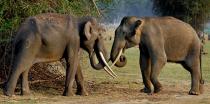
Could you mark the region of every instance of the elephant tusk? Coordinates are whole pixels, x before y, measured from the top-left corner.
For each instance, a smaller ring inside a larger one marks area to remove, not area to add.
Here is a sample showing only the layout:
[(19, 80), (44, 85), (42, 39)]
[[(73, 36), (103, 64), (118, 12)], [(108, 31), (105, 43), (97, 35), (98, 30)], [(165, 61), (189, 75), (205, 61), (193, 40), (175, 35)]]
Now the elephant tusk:
[[(106, 66), (106, 67), (104, 67), (105, 70), (108, 74), (113, 74), (111, 75), (112, 77), (115, 78), (117, 75), (113, 71), (105, 60), (105, 59), (103, 55), (102, 52), (99, 52), (100, 56), (101, 56), (102, 60)], [(108, 67), (106, 68), (106, 67)], [(112, 75), (114, 75), (112, 76)], [(107, 69), (108, 68), (108, 69)], [(114, 77), (113, 76), (114, 76)]]
[(113, 67), (115, 64), (119, 59), (122, 53), (123, 48), (122, 50), (121, 48), (117, 57), (110, 67)]
[(117, 77), (110, 72), (108, 70), (105, 66), (104, 69), (111, 77), (115, 78)]

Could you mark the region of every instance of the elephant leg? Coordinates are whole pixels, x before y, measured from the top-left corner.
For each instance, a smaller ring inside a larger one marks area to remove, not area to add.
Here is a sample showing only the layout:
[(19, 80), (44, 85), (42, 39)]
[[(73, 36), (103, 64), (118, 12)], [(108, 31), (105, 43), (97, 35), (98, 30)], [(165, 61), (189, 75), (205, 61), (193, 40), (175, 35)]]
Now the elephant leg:
[(152, 89), (151, 79), (150, 81), (151, 67), (151, 60), (147, 54), (143, 54), (143, 52), (139, 53), (141, 54), (140, 57), (140, 64), (141, 72), (143, 80), (144, 86), (145, 86), (142, 90), (141, 88), (141, 92), (150, 93), (152, 92), (151, 87)]
[(18, 69), (14, 70), (13, 70), (10, 75), (8, 81), (6, 83), (4, 90), (4, 95), (9, 96), (13, 96), (14, 94), (15, 89), (17, 82), (17, 81), (19, 78), (21, 72), (19, 71), (21, 70), (16, 70)]
[(187, 60), (186, 62), (182, 63), (182, 65), (185, 69), (189, 71), (191, 75), (191, 88), (189, 92), (190, 95), (196, 95), (200, 94), (200, 89), (201, 85), (200, 82), (201, 78), (200, 74), (201, 76), (200, 72), (201, 74), (200, 70), (198, 62), (199, 64), (199, 60), (197, 59), (195, 59), (193, 63), (192, 61), (194, 60)]
[(28, 77), (28, 73), (30, 68), (26, 69), (21, 75), (21, 81), (22, 79), (21, 85), (22, 89), (21, 90), (21, 95), (29, 95), (30, 93), (29, 86)]
[(29, 41), (30, 39), (26, 41), (20, 41), (20, 43), (16, 44), (14, 54), (14, 60), (13, 60), (11, 73), (5, 87), (4, 94), (8, 96), (12, 96), (14, 93), (17, 82), (21, 74), (22, 74), (22, 84), (23, 90), (25, 90), (27, 94), (29, 91), (28, 82), (28, 78), (25, 77), (28, 77), (28, 72), (30, 68), (34, 63), (35, 57), (38, 51), (39, 51), (40, 43), (38, 42), (32, 41), (34, 40)]
[(81, 67), (79, 64), (78, 67), (77, 72), (75, 78), (77, 86), (77, 90), (76, 94), (86, 96), (88, 95), (88, 93), (85, 88), (84, 78), (82, 72)]
[(153, 57), (151, 65), (151, 76), (150, 76), (152, 84), (153, 84), (154, 88), (154, 93), (157, 93), (161, 91), (162, 90), (162, 86), (159, 81), (158, 78), (159, 75), (161, 70), (167, 61), (166, 57), (162, 57), (158, 56), (157, 57)]
[(68, 54), (66, 58), (67, 62), (66, 77), (65, 83), (65, 87), (63, 95), (66, 96), (74, 96), (75, 94), (73, 92), (73, 86), (75, 78), (75, 77), (77, 70), (79, 59), (79, 49), (74, 49), (69, 47), (68, 49), (67, 47), (67, 52)]
[(17, 56), (14, 62), (13, 68), (12, 69), (12, 73), (11, 73), (9, 78), (5, 87), (4, 94), (8, 96), (12, 96), (14, 93), (17, 82), (17, 81), (22, 73), (22, 84), (24, 84), (24, 86), (23, 87), (26, 92), (29, 92), (28, 81), (25, 80), (29, 80), (28, 79), (24, 77), (28, 77), (28, 71), (32, 64), (32, 60), (35, 59), (31, 57), (33, 57), (33, 55), (31, 56), (27, 54), (22, 54), (18, 56)]

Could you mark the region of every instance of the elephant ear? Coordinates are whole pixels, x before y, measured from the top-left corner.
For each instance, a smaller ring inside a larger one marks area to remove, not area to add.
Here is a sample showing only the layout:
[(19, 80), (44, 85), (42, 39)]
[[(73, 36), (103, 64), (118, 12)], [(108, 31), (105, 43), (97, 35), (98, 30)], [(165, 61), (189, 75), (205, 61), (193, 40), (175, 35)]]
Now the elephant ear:
[(140, 27), (142, 25), (142, 21), (141, 20), (137, 20), (134, 25), (134, 31), (133, 35), (140, 35), (141, 32)]
[(142, 21), (141, 20), (137, 20), (134, 24), (133, 27), (133, 31), (131, 32), (131, 36), (130, 36), (126, 39), (131, 42), (129, 43), (132, 43), (134, 45), (138, 45), (140, 42), (141, 33), (141, 29)]
[(91, 36), (91, 25), (92, 25), (90, 21), (89, 20), (86, 24), (85, 22), (84, 30), (84, 34), (87, 40), (90, 40)]

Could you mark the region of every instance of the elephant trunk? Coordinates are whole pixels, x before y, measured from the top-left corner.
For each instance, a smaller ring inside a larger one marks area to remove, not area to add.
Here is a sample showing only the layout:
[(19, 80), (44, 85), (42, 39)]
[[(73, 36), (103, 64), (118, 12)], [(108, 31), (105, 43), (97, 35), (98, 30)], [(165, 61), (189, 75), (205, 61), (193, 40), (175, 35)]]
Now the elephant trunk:
[[(121, 55), (124, 47), (124, 45), (120, 44), (122, 45), (117, 45), (120, 43), (117, 44), (115, 39), (113, 46), (112, 45), (111, 56), (111, 60), (115, 66), (120, 67), (122, 67), (126, 65), (127, 61), (126, 57), (123, 55)], [(121, 46), (120, 48), (118, 47)]]
[[(97, 40), (96, 43), (96, 45), (94, 47), (94, 51), (90, 53), (90, 62), (92, 67), (97, 70), (103, 69), (105, 66), (105, 65), (101, 56), (100, 53), (102, 53), (104, 57), (106, 62), (108, 62), (108, 54), (102, 41)], [(97, 65), (95, 56), (97, 56), (98, 62), (98, 63)]]
[(100, 62), (96, 63), (96, 58), (95, 60), (96, 53), (94, 52), (89, 56), (90, 58), (90, 63), (93, 68), (97, 70), (103, 69), (105, 65), (103, 63), (101, 60), (101, 58), (97, 57), (97, 58), (99, 61)]
[[(94, 69), (99, 70), (103, 68), (111, 77), (116, 78), (117, 76), (113, 71), (110, 66), (109, 66), (107, 62), (108, 60), (108, 56), (107, 52), (103, 43), (103, 41), (101, 41), (97, 40), (96, 43), (96, 45), (94, 47), (94, 51), (93, 51), (89, 53), (90, 55), (90, 61), (91, 65)], [(97, 56), (98, 62), (98, 64), (96, 64), (96, 61), (95, 56)]]
[[(120, 55), (120, 51), (119, 53), (111, 56), (111, 60), (114, 64), (115, 66), (120, 67), (124, 67), (126, 65), (127, 61), (126, 57), (124, 55)], [(120, 56), (119, 57), (119, 58), (116, 57)]]

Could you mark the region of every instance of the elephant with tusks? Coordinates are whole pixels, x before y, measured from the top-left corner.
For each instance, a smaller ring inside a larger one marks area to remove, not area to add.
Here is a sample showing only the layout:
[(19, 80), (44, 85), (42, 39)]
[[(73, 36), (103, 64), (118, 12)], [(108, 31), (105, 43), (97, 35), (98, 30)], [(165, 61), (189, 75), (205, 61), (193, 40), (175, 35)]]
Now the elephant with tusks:
[(140, 18), (133, 16), (129, 16), (122, 19), (120, 24), (115, 31), (115, 35), (114, 42), (112, 46), (111, 55), (110, 54), (111, 60), (115, 66), (120, 67), (125, 66), (127, 61), (125, 56), (120, 54), (128, 48), (138, 45), (140, 50), (140, 62), (139, 62), (141, 70), (143, 81), (145, 87), (140, 91), (151, 94), (153, 93), (152, 88), (152, 84), (154, 88), (154, 93), (158, 93), (162, 90), (162, 86), (158, 79), (161, 70), (166, 63), (167, 62), (172, 62), (181, 64), (186, 70), (190, 72), (191, 76), (191, 88), (189, 94), (193, 95), (197, 95), (203, 93), (203, 87), (204, 81), (202, 77), (201, 66), (201, 49), (202, 45), (196, 32), (190, 25), (180, 20), (173, 17), (148, 17)]
[[(73, 89), (72, 87), (75, 78), (77, 85), (77, 94), (84, 95), (89, 95), (85, 89), (84, 83), (84, 79), (80, 67), (79, 63), (80, 51), (82, 49), (89, 53), (90, 62), (92, 67), (97, 70), (104, 68), (106, 72), (114, 77), (112, 71), (109, 66), (105, 67), (107, 65), (108, 57), (107, 51), (104, 44), (103, 35), (105, 31), (103, 27), (99, 24), (95, 18), (91, 17), (85, 17), (77, 18), (70, 15), (61, 14), (53, 13), (45, 13), (41, 14), (27, 18), (22, 24), (19, 29), (15, 38), (14, 47), (15, 47), (14, 52), (14, 57), (12, 67), (12, 71), (5, 86), (4, 90), (4, 94), (11, 97), (14, 93), (18, 79), (21, 78), (21, 94), (26, 95), (30, 93), (29, 89), (28, 80), (28, 74), (30, 67), (34, 64), (43, 62), (47, 62), (58, 61), (64, 58), (66, 61), (66, 74), (65, 87), (63, 95), (67, 96), (74, 95)], [(97, 57), (99, 64), (95, 59)]]

